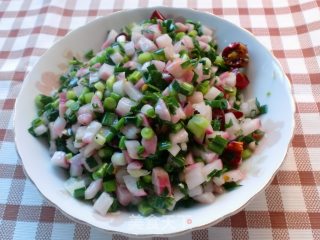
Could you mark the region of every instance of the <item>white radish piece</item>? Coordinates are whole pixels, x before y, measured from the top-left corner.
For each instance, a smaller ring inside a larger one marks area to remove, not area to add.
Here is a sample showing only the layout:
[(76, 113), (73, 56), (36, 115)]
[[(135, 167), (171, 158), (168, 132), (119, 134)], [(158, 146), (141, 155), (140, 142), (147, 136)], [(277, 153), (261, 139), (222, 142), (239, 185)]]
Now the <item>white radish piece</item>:
[(131, 82), (127, 81), (125, 81), (124, 84), (124, 91), (129, 97), (131, 99), (135, 101), (140, 101), (142, 99), (143, 95), (139, 90), (135, 88)]
[(225, 72), (223, 73), (219, 76), (220, 80), (223, 84), (224, 85), (231, 86), (229, 87), (234, 87), (236, 83), (236, 74), (233, 72)]
[(117, 171), (115, 175), (116, 181), (119, 184), (124, 183), (123, 176), (129, 175), (128, 174), (128, 173), (126, 169), (126, 167), (117, 167)]
[(130, 204), (128, 203), (131, 203), (132, 199), (132, 194), (128, 191), (127, 187), (123, 184), (119, 184), (118, 186), (117, 184), (116, 193), (117, 199), (122, 206), (126, 206)]
[(180, 104), (178, 108), (176, 108), (175, 114), (172, 115), (172, 119), (171, 120), (173, 124), (174, 122), (174, 124), (178, 122), (182, 119), (185, 119), (186, 117), (185, 113), (182, 108)]
[(118, 64), (122, 63), (123, 59), (124, 59), (122, 55), (118, 52), (116, 52), (111, 55), (110, 56), (111, 60), (116, 64)]
[[(178, 59), (174, 59), (172, 62), (168, 62), (166, 66), (166, 70), (176, 78), (179, 78), (183, 76), (186, 71), (186, 69), (183, 69), (181, 66), (181, 65), (184, 61), (183, 59), (177, 58)], [(202, 69), (201, 70), (202, 72)]]
[(125, 143), (126, 148), (130, 157), (130, 158), (134, 159), (138, 159), (139, 158), (138, 153), (138, 148), (140, 145), (140, 143), (136, 140), (126, 140)]
[(127, 171), (132, 177), (139, 178), (139, 177), (148, 175), (150, 172), (144, 169), (141, 169), (143, 165), (140, 161), (134, 161), (130, 163), (127, 167)]
[(91, 143), (93, 140), (95, 136), (98, 132), (101, 129), (102, 125), (100, 122), (96, 121), (92, 121), (87, 127), (85, 132), (82, 138), (82, 141), (85, 143)]
[(217, 159), (210, 163), (206, 164), (203, 168), (203, 173), (206, 178), (213, 170), (221, 170), (223, 167), (222, 161), (219, 159)]
[(203, 193), (203, 187), (200, 185), (192, 189), (190, 189), (188, 190), (188, 194), (191, 198), (192, 197), (199, 195)]
[(188, 101), (193, 104), (200, 103), (204, 101), (202, 92), (197, 91), (193, 93), (193, 95), (188, 97)]
[(191, 152), (189, 152), (186, 157), (185, 159), (185, 163), (186, 167), (187, 165), (191, 165), (195, 163), (194, 162), (193, 156)]
[(171, 195), (172, 191), (171, 185), (168, 173), (162, 168), (160, 167), (154, 167), (152, 171), (152, 182), (154, 186), (154, 189), (157, 195), (161, 195), (164, 190), (167, 189)]
[(170, 148), (168, 150), (171, 154), (171, 155), (175, 157), (180, 151), (181, 149), (179, 145), (177, 144), (172, 144)]
[(128, 98), (124, 97), (122, 97), (119, 101), (117, 105), (116, 110), (115, 110), (117, 114), (121, 115), (119, 116), (123, 116), (127, 114), (128, 114), (133, 106), (136, 106), (136, 102), (135, 102)]
[(218, 154), (210, 151), (206, 152), (208, 151), (201, 151), (200, 154), (201, 158), (207, 162), (205, 163), (210, 163), (217, 159), (218, 158)]
[(212, 86), (206, 94), (205, 94), (204, 98), (208, 100), (213, 100), (218, 97), (218, 96), (222, 94), (222, 92), (220, 90), (213, 86), (213, 88)]
[(93, 209), (99, 213), (100, 215), (104, 216), (106, 215), (114, 200), (108, 193), (104, 192), (102, 192), (98, 199), (95, 202), (93, 206)]
[(74, 142), (74, 141), (73, 137), (71, 137), (67, 139), (66, 142), (66, 146), (68, 149), (69, 150), (74, 154), (78, 153), (80, 151), (75, 147)]
[(82, 125), (88, 125), (92, 122), (93, 118), (93, 117), (92, 113), (86, 113), (79, 115), (77, 118), (78, 122)]
[(155, 107), (155, 112), (159, 117), (161, 119), (166, 121), (170, 121), (171, 120), (171, 116), (169, 111), (164, 101), (160, 98), (157, 103)]
[(125, 95), (124, 86), (124, 82), (126, 81), (122, 80), (119, 80), (115, 82), (112, 87), (113, 88), (113, 92), (114, 92), (120, 95), (120, 96), (124, 96)]
[(245, 121), (243, 121), (241, 125), (242, 133), (244, 136), (248, 135), (257, 130), (260, 129), (261, 125), (261, 122), (259, 118), (254, 118), (256, 119), (245, 119)]
[(113, 29), (108, 33), (108, 35), (106, 41), (103, 43), (101, 49), (104, 49), (108, 47), (114, 42), (115, 42), (115, 39), (118, 34), (118, 32)]
[(225, 123), (228, 124), (230, 123), (232, 125), (226, 129), (226, 133), (227, 132), (231, 135), (235, 136), (236, 135), (240, 133), (241, 127), (238, 120), (232, 112), (229, 112), (225, 114)]
[(139, 48), (144, 52), (151, 52), (157, 50), (157, 47), (154, 42), (143, 36), (139, 39), (138, 44)]
[(64, 116), (65, 111), (66, 113), (67, 108), (66, 104), (67, 100), (66, 92), (61, 92), (59, 95), (59, 115), (62, 119)]
[(188, 137), (188, 133), (183, 127), (182, 129), (177, 132), (178, 133), (173, 133), (169, 135), (170, 140), (172, 144), (174, 144), (185, 143), (189, 141)]
[(80, 189), (86, 187), (86, 183), (84, 179), (79, 179), (71, 177), (67, 180), (66, 180), (64, 184), (64, 188), (69, 192), (69, 194), (73, 196), (76, 189)]
[(99, 78), (103, 80), (106, 80), (113, 74), (114, 70), (114, 66), (112, 66), (108, 64), (104, 63), (100, 68), (98, 74), (99, 72)]
[(85, 199), (93, 199), (101, 189), (102, 187), (102, 179), (98, 179), (90, 183), (90, 185), (86, 188), (85, 193)]
[(155, 65), (155, 66), (159, 72), (163, 72), (165, 68), (166, 64), (165, 62), (157, 60), (152, 60), (151, 63)]
[(48, 131), (48, 128), (43, 124), (40, 125), (33, 130), (36, 135), (36, 136), (40, 136)]
[(187, 35), (185, 35), (181, 40), (184, 45), (185, 45), (188, 50), (189, 48), (189, 50), (194, 48), (194, 46), (193, 41), (191, 37)]
[(212, 108), (208, 105), (207, 105), (203, 102), (199, 103), (197, 103), (192, 105), (195, 110), (199, 112), (200, 116), (201, 115), (211, 122), (212, 120)]
[(237, 182), (243, 179), (244, 178), (244, 174), (241, 170), (237, 169), (233, 170), (227, 172), (222, 175), (222, 176), (226, 183), (227, 182)]
[(135, 53), (134, 43), (132, 41), (125, 43), (124, 46), (123, 45), (126, 55), (130, 56), (130, 57), (134, 55)]
[(112, 162), (114, 166), (125, 166), (126, 164), (125, 158), (123, 153), (119, 152), (115, 152), (111, 157), (111, 162)]
[(52, 165), (53, 163), (56, 167), (57, 166), (68, 169), (69, 168), (69, 164), (66, 159), (66, 153), (62, 151), (56, 151), (52, 157), (51, 159)]
[(54, 121), (53, 126), (53, 130), (54, 136), (58, 136), (61, 137), (63, 133), (63, 131), (65, 128), (67, 123), (65, 119), (63, 118), (59, 117)]
[(94, 152), (94, 151), (99, 149), (103, 146), (101, 145), (100, 145), (94, 141), (92, 141), (92, 142), (88, 144), (82, 148), (81, 147), (80, 151), (84, 156), (86, 158), (90, 157)]
[(155, 40), (157, 45), (159, 48), (163, 48), (172, 46), (172, 41), (171, 37), (167, 34), (163, 34), (161, 35)]
[(133, 139), (137, 139), (138, 137), (139, 132), (140, 134), (141, 129), (137, 128), (134, 124), (127, 124), (129, 125), (125, 125), (121, 130), (121, 134), (122, 133), (125, 135), (126, 139), (132, 140)]
[(185, 169), (185, 180), (188, 187), (188, 189), (192, 189), (200, 185), (204, 182), (205, 182), (206, 178), (203, 174), (203, 163), (199, 162), (189, 166)]
[(180, 147), (182, 151), (187, 151), (188, 145), (187, 147), (187, 143), (182, 143), (181, 142)]
[(157, 137), (155, 134), (151, 139), (147, 139), (149, 140), (143, 138), (141, 141), (141, 143), (144, 148), (146, 153), (149, 154), (155, 154), (157, 149)]
[(213, 203), (215, 201), (215, 197), (213, 193), (211, 192), (206, 192), (200, 195), (194, 196), (193, 198), (197, 201), (201, 203), (208, 204)]
[(125, 184), (130, 193), (135, 196), (145, 196), (148, 194), (143, 190), (145, 189), (139, 189), (137, 186), (137, 178), (135, 178), (129, 175), (127, 175), (123, 177), (124, 181)]
[(97, 112), (102, 113), (104, 112), (104, 108), (100, 98), (99, 99), (98, 95), (95, 94), (92, 98), (91, 101), (91, 108), (93, 112)]
[(89, 79), (89, 83), (92, 84), (98, 81), (99, 81), (99, 72), (90, 72)]

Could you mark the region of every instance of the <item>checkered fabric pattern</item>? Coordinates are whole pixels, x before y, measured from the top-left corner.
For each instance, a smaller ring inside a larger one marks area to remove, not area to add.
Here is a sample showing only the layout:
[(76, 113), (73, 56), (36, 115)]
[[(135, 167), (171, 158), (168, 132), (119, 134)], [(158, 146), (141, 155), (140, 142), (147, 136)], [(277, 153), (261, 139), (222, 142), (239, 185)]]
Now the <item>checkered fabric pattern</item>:
[(282, 239), (320, 239), (320, 2), (312, 0), (265, 0), (261, 1), (211, 0), (194, 1), (190, 0), (116, 0), (102, 1), (96, 0), (88, 1), (62, 0), (28, 1), (8, 0), (0, 2), (0, 239), (129, 239), (119, 235), (109, 235), (96, 229), (76, 223), (62, 215), (60, 211), (45, 200), (23, 173), (21, 162), (15, 150), (12, 120), (15, 100), (18, 94), (26, 74), (43, 53), (68, 32), (100, 16), (104, 16), (118, 10), (158, 5), (193, 8), (213, 13), (249, 30), (279, 59), (292, 84), (297, 111), (295, 115), (296, 125), (293, 139), (283, 165), (270, 186), (242, 211), (210, 228), (193, 232), (173, 239)]

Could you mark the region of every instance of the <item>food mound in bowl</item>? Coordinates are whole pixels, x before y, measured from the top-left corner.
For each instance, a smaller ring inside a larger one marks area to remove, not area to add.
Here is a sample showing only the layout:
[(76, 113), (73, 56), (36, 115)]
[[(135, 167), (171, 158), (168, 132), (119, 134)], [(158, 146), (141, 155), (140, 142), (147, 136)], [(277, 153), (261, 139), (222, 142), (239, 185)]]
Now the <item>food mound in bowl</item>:
[(39, 95), (35, 99), (39, 117), (32, 121), (29, 131), (33, 136), (46, 138), (49, 143), (52, 164), (66, 169), (70, 176), (65, 185), (66, 190), (75, 198), (92, 201), (94, 209), (102, 215), (122, 209), (136, 209), (145, 216), (155, 213), (164, 214), (181, 206), (190, 206), (197, 202), (208, 204), (214, 202), (215, 196), (238, 187), (244, 175), (239, 168), (243, 161), (251, 156), (263, 134), (258, 116), (266, 112), (267, 108), (255, 99), (245, 100), (242, 91), (249, 85), (249, 80), (244, 71), (249, 61), (247, 45), (238, 42), (232, 43), (219, 54), (212, 30), (193, 20), (181, 22), (166, 18), (156, 10), (150, 18), (138, 24), (134, 23), (124, 27), (119, 34), (116, 30), (110, 30), (100, 52), (95, 55), (92, 50), (84, 54), (88, 61), (84, 61), (74, 58), (69, 62), (69, 70), (60, 77), (61, 86), (51, 96)]

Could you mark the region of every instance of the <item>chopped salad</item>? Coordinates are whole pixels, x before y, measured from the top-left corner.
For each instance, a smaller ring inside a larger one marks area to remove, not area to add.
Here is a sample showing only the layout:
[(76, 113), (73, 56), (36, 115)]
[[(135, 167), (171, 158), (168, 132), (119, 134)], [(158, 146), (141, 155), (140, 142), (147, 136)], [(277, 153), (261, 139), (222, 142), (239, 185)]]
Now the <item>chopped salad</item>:
[(213, 31), (199, 22), (187, 19), (183, 22), (167, 19), (159, 12), (155, 11), (150, 18), (140, 23), (134, 23), (124, 27), (120, 32), (110, 29), (99, 53), (95, 53), (91, 50), (85, 54), (86, 61), (74, 58), (69, 63), (69, 70), (60, 77), (60, 87), (49, 96), (39, 94), (35, 100), (38, 111), (38, 117), (32, 121), (29, 132), (36, 137), (45, 137), (49, 142), (52, 164), (65, 169), (71, 175), (65, 184), (66, 190), (76, 198), (93, 202), (94, 210), (102, 215), (122, 209), (136, 209), (145, 216), (155, 213), (163, 214), (182, 206), (188, 207), (197, 202), (208, 204), (214, 202), (216, 196), (239, 186), (239, 181), (245, 177), (239, 168), (243, 161), (251, 156), (264, 133), (261, 129), (260, 115), (267, 112), (267, 107), (261, 104), (255, 99), (245, 99), (242, 92), (249, 84), (249, 80), (244, 71), (249, 62), (249, 53), (246, 45), (236, 41), (227, 46), (219, 54)]

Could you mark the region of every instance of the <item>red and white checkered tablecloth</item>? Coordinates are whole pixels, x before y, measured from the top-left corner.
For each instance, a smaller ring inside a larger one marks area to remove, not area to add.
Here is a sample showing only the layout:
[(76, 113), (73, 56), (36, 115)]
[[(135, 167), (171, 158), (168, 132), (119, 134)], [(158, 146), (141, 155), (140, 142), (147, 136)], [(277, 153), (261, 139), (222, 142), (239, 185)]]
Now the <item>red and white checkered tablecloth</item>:
[(129, 239), (119, 235), (109, 235), (96, 229), (76, 223), (66, 217), (39, 194), (35, 187), (24, 175), (21, 163), (15, 149), (12, 118), (13, 118), (14, 103), (26, 74), (41, 55), (56, 41), (72, 30), (100, 16), (124, 9), (158, 5), (194, 8), (213, 13), (247, 29), (255, 35), (280, 61), (293, 86), (293, 93), (297, 108), (295, 117), (296, 125), (294, 136), (283, 166), (269, 187), (255, 198), (253, 202), (242, 211), (210, 228), (193, 232), (173, 239), (281, 239), (320, 239), (320, 1), (308, 0), (265, 0), (261, 1), (183, 0), (134, 0), (84, 1), (66, 0), (28, 1), (8, 0), (0, 2), (0, 239)]

